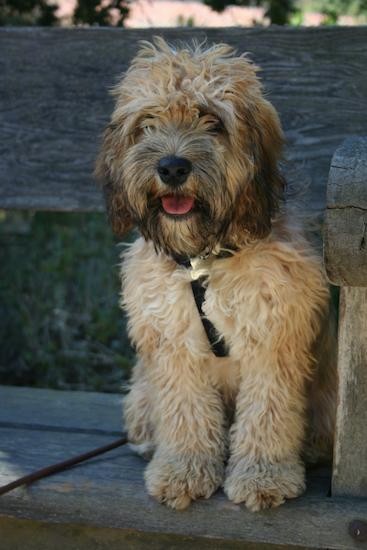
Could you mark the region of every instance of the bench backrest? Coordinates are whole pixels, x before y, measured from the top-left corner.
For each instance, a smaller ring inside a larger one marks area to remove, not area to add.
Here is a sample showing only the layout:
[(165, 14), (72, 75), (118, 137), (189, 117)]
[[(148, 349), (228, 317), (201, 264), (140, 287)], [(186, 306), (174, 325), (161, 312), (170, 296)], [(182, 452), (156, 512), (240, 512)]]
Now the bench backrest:
[(157, 30), (0, 28), (0, 171), (0, 208), (24, 208), (73, 211), (103, 210), (104, 206), (100, 193), (91, 176), (100, 136), (112, 110), (112, 100), (107, 92), (127, 66), (138, 47), (138, 41), (161, 33), (170, 41), (208, 38), (209, 42), (228, 42), (242, 52), (247, 51), (255, 62), (262, 67), (261, 75), (269, 97), (279, 111), (288, 142), (284, 171), (289, 181), (309, 188), (303, 198), (306, 210), (319, 211), (324, 207), (326, 182), (332, 155), (344, 138), (354, 134), (367, 135), (367, 27), (361, 28), (316, 28), (312, 29), (276, 28), (183, 29)]

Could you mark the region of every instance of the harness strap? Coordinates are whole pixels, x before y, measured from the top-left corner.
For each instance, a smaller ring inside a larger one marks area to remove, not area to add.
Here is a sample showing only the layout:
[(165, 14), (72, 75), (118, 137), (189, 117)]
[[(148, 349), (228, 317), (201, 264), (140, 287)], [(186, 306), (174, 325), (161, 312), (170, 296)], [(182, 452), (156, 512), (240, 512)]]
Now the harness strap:
[(204, 302), (206, 289), (203, 283), (206, 278), (200, 278), (191, 281), (191, 285), (193, 294), (203, 327), (207, 336), (212, 351), (216, 357), (226, 357), (229, 355), (229, 351), (224, 339), (219, 333), (213, 324), (205, 315), (202, 309), (202, 306)]
[[(206, 276), (199, 276), (195, 275), (191, 282), (191, 286), (194, 298), (202, 324), (208, 339), (213, 354), (217, 357), (227, 357), (229, 354), (229, 349), (225, 341), (213, 324), (205, 315), (202, 308), (205, 298), (206, 287), (204, 283)], [(189, 257), (177, 256), (173, 256), (173, 258), (177, 264), (187, 269), (191, 269), (193, 274), (192, 263)], [(226, 249), (215, 255), (215, 259), (228, 258), (233, 254), (233, 250)]]

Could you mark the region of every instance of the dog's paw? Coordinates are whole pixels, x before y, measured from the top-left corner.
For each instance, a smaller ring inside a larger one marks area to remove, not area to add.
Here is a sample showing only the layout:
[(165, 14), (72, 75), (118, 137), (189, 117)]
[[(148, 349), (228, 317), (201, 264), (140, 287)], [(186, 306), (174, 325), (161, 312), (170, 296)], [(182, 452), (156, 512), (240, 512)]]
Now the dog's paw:
[(218, 460), (198, 454), (183, 457), (169, 453), (157, 452), (145, 471), (145, 477), (148, 493), (159, 501), (174, 509), (182, 510), (188, 507), (191, 501), (200, 498), (208, 498), (219, 488), (223, 481), (224, 473), (224, 466), (222, 460)]
[(304, 492), (305, 488), (305, 477), (304, 466), (299, 461), (271, 464), (254, 464), (250, 465), (247, 460), (241, 460), (234, 464), (230, 460), (227, 470), (224, 486), (224, 490), (230, 500), (236, 503), (245, 503), (246, 507), (251, 511), (259, 511), (268, 508), (276, 507), (280, 505), (287, 499), (296, 498)]

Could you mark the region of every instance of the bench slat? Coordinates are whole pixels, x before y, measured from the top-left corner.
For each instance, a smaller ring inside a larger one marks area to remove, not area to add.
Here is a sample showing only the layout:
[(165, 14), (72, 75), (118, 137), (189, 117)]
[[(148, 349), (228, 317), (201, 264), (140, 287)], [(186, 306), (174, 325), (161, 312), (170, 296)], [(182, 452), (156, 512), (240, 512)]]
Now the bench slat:
[(1, 114), (0, 137), (0, 208), (24, 208), (78, 211), (103, 210), (103, 201), (91, 175), (100, 135), (112, 109), (112, 102), (106, 91), (124, 70), (137, 48), (138, 39), (151, 39), (153, 35), (162, 34), (169, 40), (195, 38), (201, 40), (207, 35), (209, 42), (227, 41), (241, 52), (250, 51), (252, 59), (263, 68), (261, 75), (270, 98), (280, 112), (288, 141), (288, 162), (285, 166), (285, 172), (290, 182), (311, 187), (304, 197), (305, 210), (318, 211), (325, 205), (325, 188), (331, 157), (337, 146), (350, 134), (367, 134), (367, 117), (360, 115), (367, 112), (367, 48), (367, 27), (318, 29), (254, 28), (206, 29), (125, 30), (113, 29), (0, 29), (0, 50), (7, 53), (0, 58), (0, 109)]
[[(330, 476), (324, 470), (311, 473), (306, 495), (277, 509), (258, 514), (251, 514), (241, 507), (229, 502), (221, 492), (207, 501), (198, 501), (187, 511), (180, 513), (159, 505), (147, 495), (143, 482), (144, 461), (133, 454), (128, 447), (122, 447), (73, 469), (43, 480), (26, 489), (19, 489), (0, 498), (0, 531), (3, 526), (11, 542), (10, 519), (32, 520), (32, 527), (37, 531), (38, 522), (42, 522), (45, 539), (57, 537), (57, 523), (66, 525), (66, 532), (71, 532), (72, 524), (79, 535), (80, 548), (90, 548), (90, 529), (101, 529), (121, 542), (129, 535), (139, 539), (139, 532), (160, 534), (165, 537), (200, 537), (215, 540), (218, 548), (226, 547), (230, 541), (245, 541), (249, 544), (272, 544), (319, 548), (351, 549), (354, 543), (348, 532), (348, 523), (357, 518), (367, 516), (367, 501), (327, 498)], [(16, 411), (12, 404), (13, 427), (1, 426), (1, 422), (9, 418), (3, 407), (0, 413), (0, 483), (4, 484), (23, 474), (111, 441), (111, 436), (69, 431), (69, 424), (65, 422), (64, 411), (60, 404), (63, 400), (70, 409), (71, 418), (78, 410), (76, 394), (37, 389), (33, 400), (29, 396), (22, 402), (25, 393), (22, 388), (9, 388), (13, 401), (17, 399), (21, 413), (18, 427)], [(33, 413), (36, 400), (40, 403), (40, 412), (48, 413), (49, 418), (45, 417), (43, 429), (24, 427), (24, 416), (28, 410), (30, 418)], [(120, 421), (120, 395), (103, 395), (100, 401)], [(84, 394), (84, 409), (90, 397), (90, 417), (98, 414), (96, 394)], [(19, 537), (14, 537), (14, 546), (7, 545), (7, 550), (19, 547)], [(79, 427), (83, 429), (89, 424), (83, 418)], [(78, 428), (77, 418), (73, 418), (71, 425)], [(63, 426), (62, 430), (54, 431), (54, 425)], [(52, 421), (50, 429), (46, 429), (50, 417)], [(1, 388), (3, 397), (8, 388)], [(24, 521), (19, 526), (26, 529)], [(58, 422), (58, 411), (62, 415)]]
[(0, 402), (1, 406), (0, 419), (0, 426), (6, 427), (15, 426), (23, 426), (27, 428), (44, 429), (63, 431), (93, 433), (97, 435), (111, 435), (117, 437), (121, 436), (122, 424), (122, 396), (117, 394), (110, 394), (93, 392), (73, 391), (63, 391), (22, 387), (0, 386)]
[[(242, 541), (200, 538), (196, 537), (138, 532), (131, 532), (130, 530), (98, 528), (81, 524), (60, 524), (7, 518), (0, 518), (0, 524), (1, 540), (6, 550), (66, 550), (172, 550), (285, 550), (285, 546), (262, 544), (246, 544)], [(297, 547), (297, 550), (309, 550), (302, 547)]]

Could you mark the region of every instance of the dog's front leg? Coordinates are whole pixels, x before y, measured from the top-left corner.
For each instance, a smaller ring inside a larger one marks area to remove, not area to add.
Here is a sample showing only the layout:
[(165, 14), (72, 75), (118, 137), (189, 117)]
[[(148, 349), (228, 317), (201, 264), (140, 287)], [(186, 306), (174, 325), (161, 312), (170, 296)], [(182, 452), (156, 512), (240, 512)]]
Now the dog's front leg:
[(230, 458), (228, 463), (224, 488), (228, 498), (237, 503), (244, 502), (251, 512), (280, 505), (285, 499), (298, 497), (305, 489), (304, 466), (299, 457), (304, 435), (304, 419), (305, 399), (304, 395), (305, 367), (308, 361), (307, 353), (298, 357), (288, 344), (284, 348), (271, 349), (271, 345), (265, 348), (258, 347), (252, 356), (243, 361), (240, 386), (236, 404), (236, 416), (230, 432)]
[(146, 470), (145, 476), (148, 492), (158, 500), (173, 508), (184, 509), (194, 500), (200, 497), (208, 498), (223, 483), (225, 446), (224, 425), (224, 411), (219, 392), (210, 383), (205, 368), (205, 362), (196, 358), (184, 348), (160, 350), (157, 366), (153, 367), (152, 380), (155, 393), (155, 438), (157, 446), (154, 456)]

